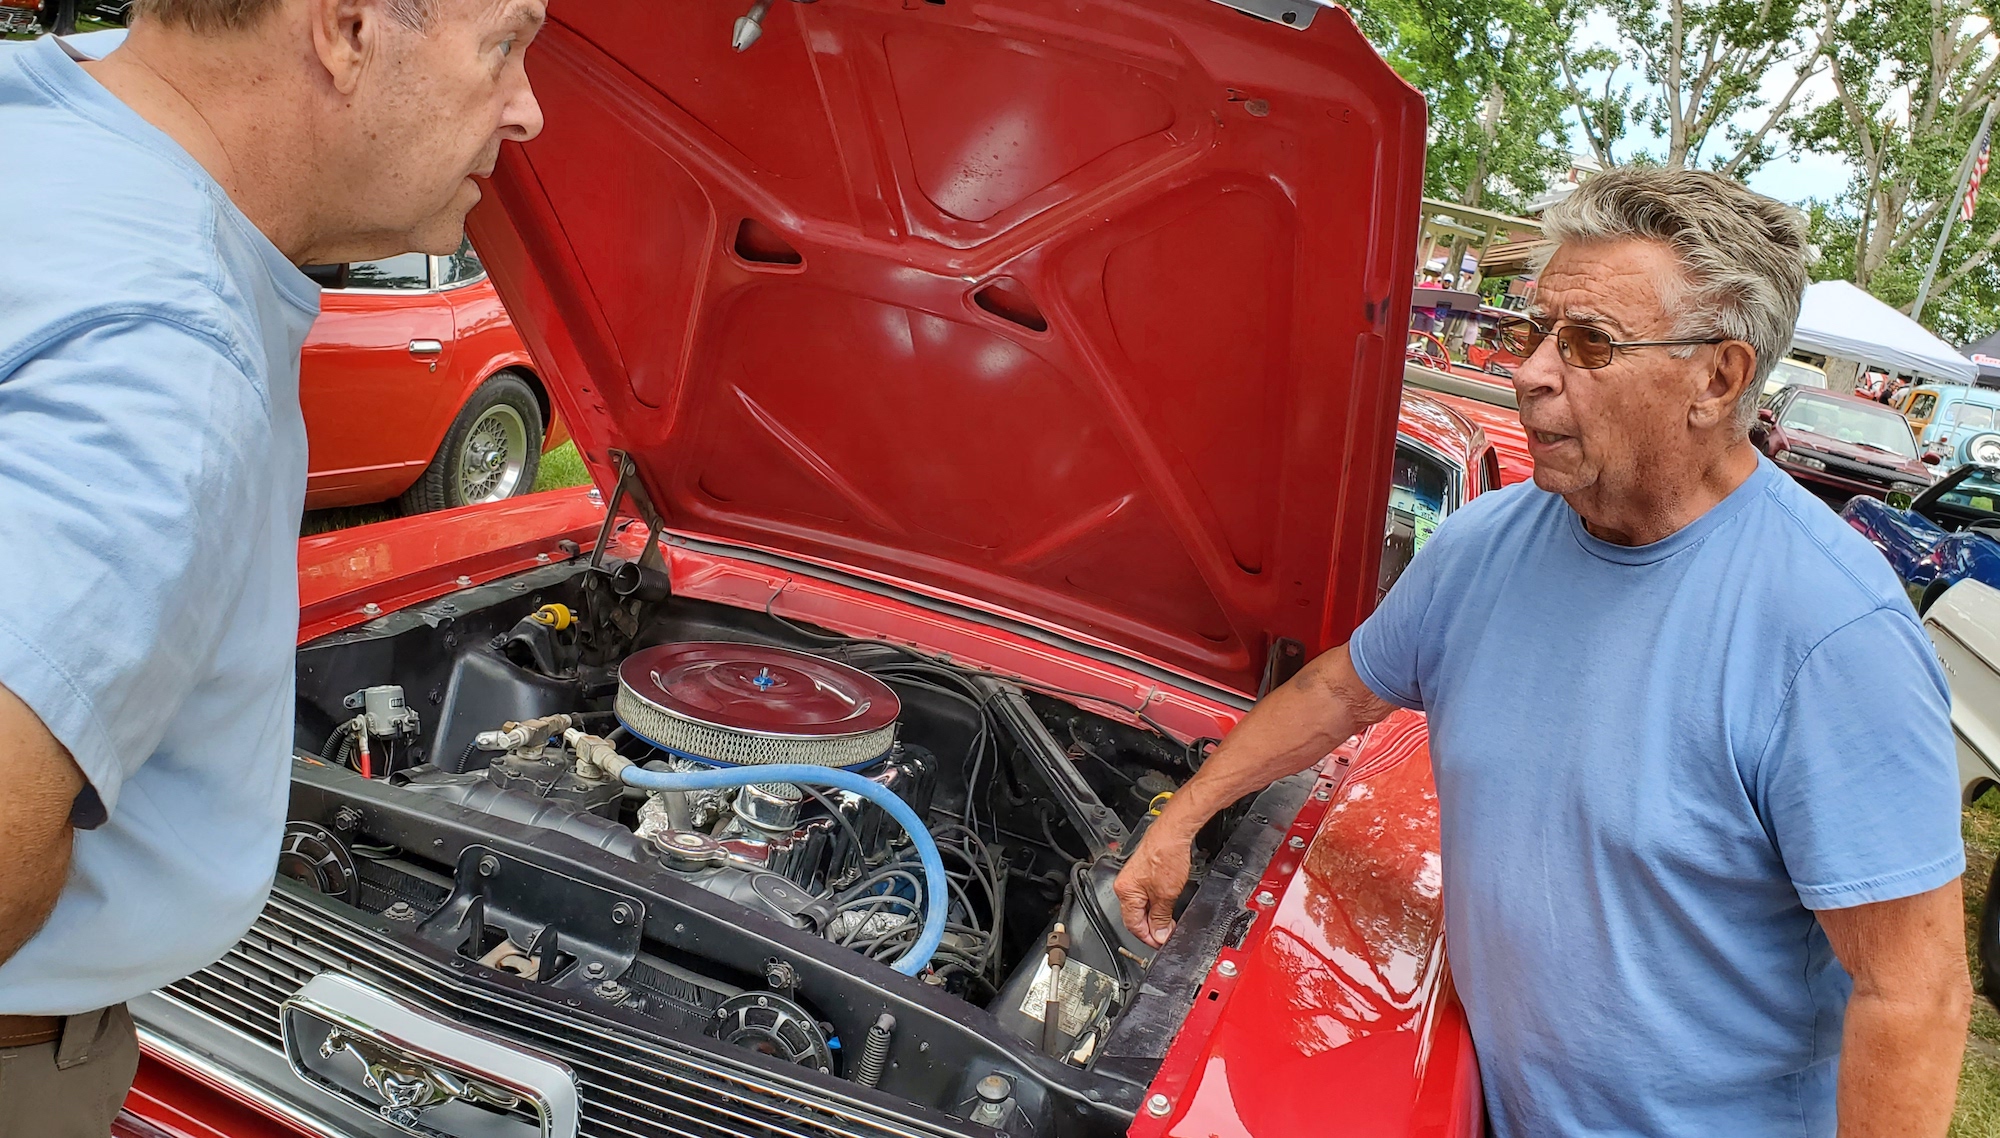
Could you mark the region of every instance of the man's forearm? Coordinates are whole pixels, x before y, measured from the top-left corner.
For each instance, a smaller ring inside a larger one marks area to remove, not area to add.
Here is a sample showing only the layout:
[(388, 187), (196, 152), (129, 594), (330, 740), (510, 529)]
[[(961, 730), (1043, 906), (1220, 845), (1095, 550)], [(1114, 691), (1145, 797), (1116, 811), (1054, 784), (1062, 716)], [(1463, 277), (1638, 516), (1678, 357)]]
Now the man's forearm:
[(1945, 1134), (1951, 1120), (1966, 1038), (1969, 989), (1961, 976), (1959, 993), (1938, 993), (1934, 998), (1913, 1002), (1857, 993), (1846, 1009), (1838, 1095), (1838, 1138), (1882, 1138)]
[(68, 877), (72, 842), (69, 814), (75, 797), (85, 780), (70, 756), (48, 731), (39, 718), (5, 687), (0, 687), (0, 786), (7, 788), (0, 795), (0, 964), (9, 959), (46, 921)]
[(1344, 646), (1320, 655), (1290, 681), (1259, 701), (1189, 781), (1180, 788), (1150, 829), (1154, 838), (1188, 842), (1211, 817), (1235, 801), (1318, 761), (1357, 731), (1379, 720), (1393, 708), (1359, 686)]

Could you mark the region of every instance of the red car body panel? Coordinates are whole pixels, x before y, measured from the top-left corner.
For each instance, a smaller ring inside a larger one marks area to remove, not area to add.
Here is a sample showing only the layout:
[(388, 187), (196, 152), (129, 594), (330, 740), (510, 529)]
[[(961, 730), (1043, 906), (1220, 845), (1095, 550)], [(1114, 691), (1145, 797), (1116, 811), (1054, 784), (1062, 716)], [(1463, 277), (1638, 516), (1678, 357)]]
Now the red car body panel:
[(1518, 412), (1513, 409), (1462, 396), (1429, 391), (1429, 397), (1446, 406), (1476, 425), (1495, 449), (1500, 473), (1499, 483), (1504, 486), (1532, 479), (1534, 464), (1527, 445), (1525, 429), (1522, 425)]
[(1242, 692), (1255, 692), (1275, 637), (1318, 649), (1341, 641), (1372, 605), (1422, 177), (1424, 104), (1378, 57), (1343, 11), (1321, 10), (1305, 30), (1257, 20), (1208, 0), (1113, 8), (1040, 0), (938, 5), (885, 0), (774, 6), (752, 51), (731, 52), (726, 22), (706, 3), (611, 0), (556, 6), (527, 63), (547, 124), (537, 140), (506, 149), (469, 227), (587, 459), (605, 472), (608, 447), (631, 452), (671, 530), (788, 553), (955, 594)]
[(1332, 779), (1324, 775), (1288, 838), (1307, 843), (1303, 852), (1280, 851), (1257, 890), (1274, 898), (1240, 950), (1225, 949), (1150, 1090), (1171, 1104), (1163, 1116), (1142, 1113), (1128, 1132), (1136, 1138), (1270, 1138), (1330, 1134), (1476, 1138), (1484, 1120), (1472, 1042), (1444, 961), (1437, 808), (1423, 717), (1400, 711), (1336, 753), (1354, 763), (1335, 802)]
[[(325, 289), (320, 311), (303, 349), (300, 394), (310, 444), (306, 505), (310, 510), (393, 499), (411, 486), (434, 457), (456, 414), (480, 384), (502, 369), (515, 368), (535, 375), (533, 363), (488, 278), (461, 286), (432, 290)], [(411, 340), (439, 340), (443, 353), (431, 358), (411, 354)], [(568, 433), (559, 420), (549, 423), (544, 451), (565, 443)]]

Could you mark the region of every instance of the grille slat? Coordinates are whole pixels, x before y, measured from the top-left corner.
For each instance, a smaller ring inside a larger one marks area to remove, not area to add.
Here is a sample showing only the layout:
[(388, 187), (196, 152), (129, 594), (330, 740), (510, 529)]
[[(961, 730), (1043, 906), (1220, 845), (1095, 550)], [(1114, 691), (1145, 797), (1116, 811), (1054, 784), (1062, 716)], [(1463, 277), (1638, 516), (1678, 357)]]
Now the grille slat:
[(723, 1057), (667, 1046), (510, 996), (476, 990), (428, 960), (406, 954), (287, 892), (281, 884), (253, 929), (216, 965), (170, 986), (165, 993), (277, 1051), (281, 1046), (279, 1004), (314, 975), (332, 969), (476, 1028), (516, 1040), (563, 1060), (576, 1072), (585, 1110), (580, 1134), (586, 1138), (955, 1138), (959, 1131), (905, 1116), (876, 1112), (854, 1101), (731, 1065)]

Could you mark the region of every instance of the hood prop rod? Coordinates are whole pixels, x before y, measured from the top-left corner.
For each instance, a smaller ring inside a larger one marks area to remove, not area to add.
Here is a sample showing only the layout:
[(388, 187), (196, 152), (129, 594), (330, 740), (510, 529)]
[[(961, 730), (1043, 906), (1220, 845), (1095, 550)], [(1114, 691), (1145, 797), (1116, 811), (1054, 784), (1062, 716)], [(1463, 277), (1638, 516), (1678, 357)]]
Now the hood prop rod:
[[(611, 448), (608, 453), (619, 475), (605, 510), (605, 515), (587, 564), (590, 570), (609, 575), (615, 592), (622, 596), (639, 595), (646, 600), (664, 599), (669, 590), (666, 562), (658, 544), (665, 533), (660, 515), (654, 506), (638, 473), (636, 464), (627, 452)], [(649, 527), (649, 536), (641, 556), (635, 563), (620, 562), (607, 566), (606, 553), (617, 524), (619, 508), (629, 496), (642, 521)]]

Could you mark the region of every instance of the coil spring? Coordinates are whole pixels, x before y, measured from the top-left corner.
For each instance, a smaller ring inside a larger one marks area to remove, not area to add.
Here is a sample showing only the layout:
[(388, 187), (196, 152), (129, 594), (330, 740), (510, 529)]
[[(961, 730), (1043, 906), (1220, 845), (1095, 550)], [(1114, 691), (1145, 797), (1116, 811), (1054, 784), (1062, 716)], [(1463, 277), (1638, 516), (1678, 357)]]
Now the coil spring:
[(868, 1030), (853, 1080), (859, 1085), (872, 1088), (879, 1086), (879, 1081), (886, 1068), (890, 1042), (896, 1023), (894, 1016), (884, 1012)]

